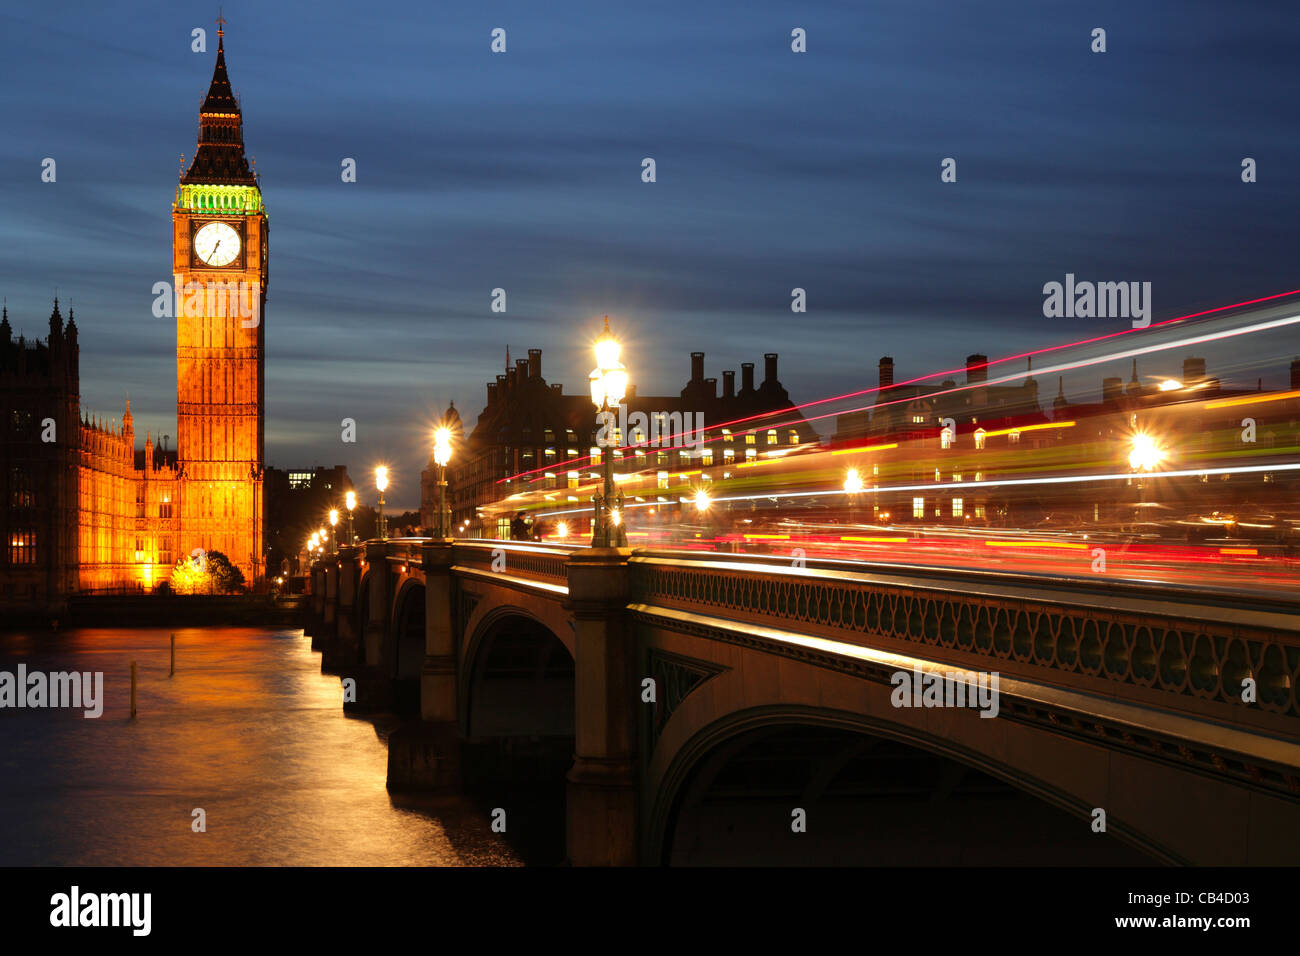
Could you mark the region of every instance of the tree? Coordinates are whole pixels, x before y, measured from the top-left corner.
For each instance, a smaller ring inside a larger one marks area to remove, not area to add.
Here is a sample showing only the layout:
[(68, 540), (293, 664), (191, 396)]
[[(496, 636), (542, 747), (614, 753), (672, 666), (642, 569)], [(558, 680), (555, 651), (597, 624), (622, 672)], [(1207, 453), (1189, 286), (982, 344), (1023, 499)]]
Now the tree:
[(179, 594), (233, 593), (244, 589), (245, 579), (241, 570), (232, 564), (224, 553), (214, 550), (179, 559), (172, 572), (171, 581), (172, 590)]

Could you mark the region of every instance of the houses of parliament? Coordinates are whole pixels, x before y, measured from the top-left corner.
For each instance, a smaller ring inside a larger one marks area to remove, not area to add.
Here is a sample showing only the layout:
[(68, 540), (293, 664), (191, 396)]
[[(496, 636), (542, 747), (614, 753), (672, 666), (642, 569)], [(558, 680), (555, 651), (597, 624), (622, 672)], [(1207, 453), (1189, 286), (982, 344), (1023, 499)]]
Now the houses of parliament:
[[(177, 443), (168, 451), (160, 437), (147, 432), (139, 449), (128, 397), (120, 422), (86, 414), (80, 401), (78, 328), (70, 308), (65, 322), (56, 297), (44, 340), (15, 336), (6, 307), (0, 320), (0, 443), (3, 549), (0, 553), (0, 607), (56, 607), (77, 591), (152, 589), (167, 580), (177, 560), (196, 551), (222, 551), (254, 587), (263, 581), (264, 322), (268, 264), (268, 222), (257, 178), (244, 154), (241, 107), (233, 92), (225, 61), (222, 29), (211, 84), (201, 107), (197, 151), (177, 186), (173, 203), (172, 273), (176, 284)], [(251, 309), (230, 309), (213, 289), (238, 288)]]

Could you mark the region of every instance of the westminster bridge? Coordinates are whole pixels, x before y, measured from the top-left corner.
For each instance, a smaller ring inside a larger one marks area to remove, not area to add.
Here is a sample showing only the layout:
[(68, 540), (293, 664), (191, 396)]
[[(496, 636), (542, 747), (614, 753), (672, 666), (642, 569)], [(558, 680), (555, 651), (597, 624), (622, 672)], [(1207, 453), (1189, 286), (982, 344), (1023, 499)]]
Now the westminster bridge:
[[(313, 565), (308, 629), (325, 669), (351, 682), (344, 709), (407, 715), (388, 741), (390, 791), (461, 788), (465, 749), (495, 743), (515, 759), (548, 753), (563, 776), (566, 859), (582, 865), (737, 862), (1296, 864), (1300, 856), (1300, 604), (1173, 587), (755, 555), (591, 548), (481, 540), (389, 539), (346, 549)], [(997, 707), (921, 706), (920, 686), (989, 685), (997, 673)], [(898, 691), (904, 680), (917, 683), (915, 696)]]

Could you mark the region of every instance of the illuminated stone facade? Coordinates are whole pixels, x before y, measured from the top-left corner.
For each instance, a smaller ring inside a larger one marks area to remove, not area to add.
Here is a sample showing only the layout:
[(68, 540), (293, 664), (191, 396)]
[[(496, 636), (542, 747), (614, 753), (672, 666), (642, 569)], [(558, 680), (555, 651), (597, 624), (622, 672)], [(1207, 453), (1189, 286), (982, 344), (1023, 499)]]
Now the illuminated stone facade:
[(74, 591), (151, 590), (168, 578), (177, 559), (198, 549), (223, 551), (254, 588), (263, 582), (264, 320), (268, 258), (268, 225), (257, 179), (244, 156), (240, 108), (227, 77), (222, 40), (210, 88), (201, 108), (198, 152), (178, 185), (172, 210), (174, 303), (177, 331), (178, 448), (170, 453), (150, 433), (138, 451), (128, 399), (121, 423), (83, 418), (80, 406), (78, 329), (70, 314), (65, 328), (56, 299), (45, 341), (14, 338), (6, 307), (0, 326), (0, 512), (0, 607), (57, 607)]
[(177, 494), (174, 452), (169, 455), (147, 433), (144, 450), (136, 451), (133, 419), (128, 401), (120, 423), (83, 416), (80, 406), (78, 329), (71, 313), (65, 326), (56, 300), (49, 322), (50, 330), (47, 340), (14, 339), (6, 308), (0, 324), (0, 454), (5, 464), (0, 480), (4, 506), (0, 513), (5, 548), (0, 555), (0, 607), (56, 605), (69, 593), (77, 591), (149, 589), (167, 577), (176, 558), (177, 529), (173, 506)]

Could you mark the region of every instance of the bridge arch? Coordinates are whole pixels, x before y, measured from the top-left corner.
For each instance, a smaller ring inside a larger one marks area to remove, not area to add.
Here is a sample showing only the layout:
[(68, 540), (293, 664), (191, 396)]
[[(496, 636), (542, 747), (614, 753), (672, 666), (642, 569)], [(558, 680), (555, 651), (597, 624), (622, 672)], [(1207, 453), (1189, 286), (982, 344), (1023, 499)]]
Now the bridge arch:
[[(1142, 865), (1183, 862), (1141, 834), (1109, 822), (1105, 835), (1090, 831), (1091, 802), (1035, 778), (1027, 771), (918, 728), (846, 711), (802, 705), (773, 705), (748, 708), (719, 718), (697, 731), (673, 756), (648, 802), (642, 859), (653, 863), (936, 864), (1060, 863), (1054, 852), (1099, 864)], [(807, 833), (795, 834), (790, 828), (795, 807), (808, 813)], [(745, 798), (728, 805), (728, 794), (743, 789)], [(765, 847), (756, 857), (739, 849)]]
[(393, 655), (389, 664), (394, 682), (395, 706), (399, 713), (419, 714), (420, 708), (420, 677), (426, 654), (426, 590), (424, 582), (415, 578), (406, 578), (397, 585), (391, 622)]
[(357, 636), (358, 646), (359, 663), (364, 663), (365, 658), (364, 645), (364, 635), (369, 620), (370, 606), (370, 571), (366, 568), (360, 577), (354, 602), (354, 632)]
[(480, 618), (463, 643), (459, 681), (460, 725), (466, 738), (517, 737), (572, 737), (574, 721), (574, 658), (570, 648), (541, 617), (518, 605), (499, 605)]

